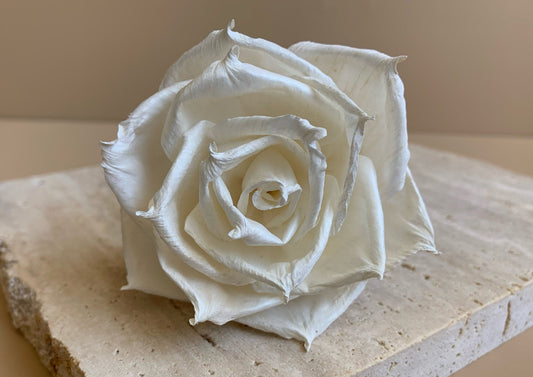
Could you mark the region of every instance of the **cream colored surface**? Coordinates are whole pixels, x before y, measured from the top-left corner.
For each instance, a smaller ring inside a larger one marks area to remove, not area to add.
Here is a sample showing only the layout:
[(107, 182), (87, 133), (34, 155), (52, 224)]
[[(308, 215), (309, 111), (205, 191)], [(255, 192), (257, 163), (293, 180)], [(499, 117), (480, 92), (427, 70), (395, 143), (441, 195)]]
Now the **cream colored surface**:
[[(0, 179), (2, 180), (97, 163), (100, 159), (96, 146), (98, 140), (112, 140), (116, 134), (115, 124), (110, 122), (83, 122), (2, 120), (0, 124)], [(452, 151), (492, 162), (509, 169), (526, 174), (533, 175), (533, 169), (530, 162), (533, 161), (533, 139), (504, 137), (439, 135), (410, 133), (410, 142)], [(530, 375), (529, 363), (533, 346), (533, 333), (530, 329), (472, 364), (456, 374), (457, 377), (492, 376), (512, 375), (518, 377)], [(10, 325), (6, 311), (4, 299), (0, 303), (0, 357), (1, 375), (49, 376), (47, 371), (39, 363), (36, 354), (28, 343)], [(9, 163), (16, 157), (18, 163)]]
[[(5, 183), (0, 186), (1, 207), (4, 216), (0, 222), (0, 233), (10, 249), (2, 248), (0, 274), (4, 291), (8, 294), (15, 320), (40, 351), (44, 362), (60, 376), (81, 375), (93, 376), (164, 375), (269, 375), (280, 374), (398, 376), (448, 375), (532, 325), (533, 284), (530, 266), (533, 262), (528, 205), (533, 201), (533, 179), (460, 157), (412, 145), (411, 169), (424, 196), (438, 236), (437, 246), (446, 252), (438, 257), (422, 252), (385, 275), (384, 281), (372, 280), (363, 294), (315, 344), (309, 353), (303, 352), (301, 344), (233, 324), (220, 327), (212, 324), (188, 325), (186, 320), (192, 315), (191, 305), (137, 292), (118, 292), (125, 278), (117, 204), (104, 181), (101, 169), (95, 167)], [(43, 304), (39, 310), (35, 298)]]
[(406, 54), (410, 59), (399, 68), (405, 82), (410, 131), (474, 132), (533, 135), (531, 112), (533, 76), (533, 2), (525, 0), (505, 1), (501, 0), (435, 1), (340, 0), (250, 1), (226, 0), (153, 0), (79, 1), (53, 0), (44, 2), (5, 0), (0, 3), (0, 44), (2, 51), (0, 62), (0, 116), (85, 119), (123, 119), (142, 100), (154, 92), (166, 68), (184, 52), (206, 36), (212, 29), (223, 27), (235, 17), (238, 31), (268, 39), (284, 46), (303, 40), (377, 49), (393, 55)]

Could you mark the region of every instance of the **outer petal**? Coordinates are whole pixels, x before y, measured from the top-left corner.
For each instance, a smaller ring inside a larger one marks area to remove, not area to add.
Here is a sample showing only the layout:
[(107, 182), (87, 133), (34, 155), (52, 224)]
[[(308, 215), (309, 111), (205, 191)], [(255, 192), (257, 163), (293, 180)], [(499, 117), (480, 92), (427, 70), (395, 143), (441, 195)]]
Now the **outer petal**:
[(322, 291), (321, 293), (315, 295), (303, 296), (295, 299), (284, 305), (280, 305), (256, 314), (236, 319), (236, 321), (261, 330), (263, 331), (275, 333), (284, 338), (294, 338), (305, 342), (305, 348), (309, 351), (312, 341), (319, 335), (335, 320), (340, 316), (359, 295), (363, 290), (367, 282), (365, 281), (354, 284)]
[(270, 41), (252, 38), (234, 31), (233, 30), (235, 24), (233, 19), (225, 29), (211, 32), (206, 39), (183, 54), (181, 58), (168, 69), (160, 86), (160, 90), (179, 81), (192, 79), (198, 76), (213, 62), (224, 58), (233, 46), (237, 46), (241, 48), (244, 61), (271, 71), (288, 76), (295, 75), (303, 77), (307, 76), (331, 85), (332, 81), (329, 77), (311, 64), (288, 50)]
[(146, 209), (150, 200), (159, 188), (171, 164), (163, 152), (160, 142), (160, 137), (166, 117), (175, 96), (188, 82), (184, 81), (169, 87), (155, 94), (137, 107), (127, 120), (120, 123), (117, 138), (114, 142), (101, 142), (103, 158), (102, 166), (104, 169), (106, 180), (116, 196), (123, 209), (133, 217), (136, 211)]
[(171, 279), (181, 288), (195, 308), (195, 318), (189, 321), (193, 325), (199, 322), (210, 321), (220, 325), (240, 317), (258, 312), (280, 304), (284, 299), (278, 294), (265, 292), (259, 293), (255, 291), (251, 285), (237, 286), (222, 284), (213, 281), (187, 264), (160, 238), (158, 232), (153, 232), (157, 243), (157, 253), (162, 267)]
[(319, 68), (331, 77), (338, 87), (367, 112), (375, 116), (375, 121), (371, 126), (366, 128), (361, 153), (371, 158), (375, 164), (381, 194), (388, 197), (401, 190), (403, 186), (409, 155), (407, 140), (405, 101), (403, 95), (403, 84), (397, 73), (396, 67), (397, 63), (406, 57), (398, 57), (394, 58), (373, 50), (366, 50), (334, 45), (325, 45), (309, 42), (302, 42), (291, 46), (290, 50)]
[(387, 253), (387, 265), (391, 266), (409, 255), (421, 251), (427, 251), (438, 253), (435, 247), (434, 238), (434, 231), (424, 203), (412, 177), (410, 170), (408, 168), (405, 180), (405, 184), (402, 190), (390, 199), (382, 202), (383, 207), (385, 230), (385, 245)]
[(325, 288), (338, 287), (375, 277), (381, 278), (385, 269), (385, 234), (382, 208), (377, 183), (375, 171), (371, 160), (365, 156), (360, 156), (360, 163), (354, 190), (347, 213), (345, 222), (340, 232), (330, 238), (324, 252), (309, 275), (295, 290), (295, 295), (312, 294), (319, 292)]
[(128, 283), (123, 289), (139, 289), (146, 292), (176, 299), (185, 299), (184, 295), (180, 288), (170, 280), (162, 270), (155, 254), (156, 247), (152, 235), (152, 226), (148, 221), (135, 217), (135, 211), (146, 209), (152, 197), (161, 185), (170, 165), (160, 146), (160, 136), (167, 113), (173, 98), (188, 82), (184, 81), (171, 86), (155, 94), (136, 108), (126, 121), (120, 123), (117, 140), (110, 142), (102, 142), (103, 166), (106, 179), (122, 207), (121, 211), (123, 243)]
[[(368, 120), (366, 114), (354, 107), (343, 106), (331, 93), (322, 92), (305, 82), (286, 76), (240, 61), (240, 51), (236, 46), (221, 60), (214, 63), (207, 68), (178, 94), (164, 126), (162, 137), (162, 147), (172, 161), (177, 154), (183, 134), (200, 120), (208, 120), (215, 123), (220, 123), (229, 118), (254, 116), (258, 115), (276, 117), (291, 114), (306, 120), (316, 127), (321, 127), (327, 129), (327, 136), (322, 140), (323, 152), (329, 160), (336, 159), (336, 163), (332, 167), (344, 173), (348, 150), (348, 140), (346, 136), (346, 123), (354, 123), (354, 129), (361, 119)], [(359, 111), (356, 115), (349, 111)]]
[(152, 225), (147, 221), (140, 219), (133, 220), (126, 212), (121, 210), (123, 246), (126, 266), (127, 268), (127, 278), (128, 284), (121, 289), (138, 289), (148, 293), (179, 300), (186, 300), (187, 298), (183, 292), (165, 273), (161, 267), (156, 252), (156, 244), (153, 237)]

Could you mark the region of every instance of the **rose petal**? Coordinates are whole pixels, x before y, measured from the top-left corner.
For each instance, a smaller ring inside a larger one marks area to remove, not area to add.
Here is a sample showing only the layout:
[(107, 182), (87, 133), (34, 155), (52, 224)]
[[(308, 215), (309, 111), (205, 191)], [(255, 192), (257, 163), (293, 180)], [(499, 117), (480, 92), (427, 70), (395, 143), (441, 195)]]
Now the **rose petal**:
[(274, 333), (285, 338), (294, 338), (305, 342), (305, 349), (309, 351), (312, 341), (324, 331), (335, 320), (345, 311), (364, 289), (367, 281), (363, 281), (338, 288), (327, 289), (318, 294), (298, 297), (284, 305), (280, 305), (245, 317), (237, 318), (236, 321), (260, 330)]
[[(239, 164), (269, 147), (280, 145), (299, 154), (301, 147), (294, 141), (278, 135), (271, 135), (258, 138), (234, 148), (218, 153), (215, 146), (211, 143), (209, 157), (201, 163), (199, 189), (200, 194), (199, 199), (201, 211), (208, 229), (219, 238), (227, 239), (228, 230), (225, 226), (229, 221), (233, 229), (229, 237), (233, 239), (244, 239), (248, 245), (280, 245), (286, 242), (279, 239), (260, 224), (244, 216), (238, 208), (233, 205), (233, 200), (225, 184), (220, 178), (225, 171), (230, 171)], [(222, 219), (219, 214), (219, 206), (226, 215), (228, 219)]]
[(353, 134), (350, 149), (350, 153), (348, 163), (348, 168), (344, 182), (342, 193), (338, 203), (335, 219), (333, 234), (335, 234), (340, 231), (345, 219), (352, 194), (356, 179), (358, 168), (358, 164), (359, 154), (363, 138), (364, 125), (365, 119), (361, 119), (358, 126)]
[(243, 285), (251, 283), (251, 279), (235, 271), (229, 269), (206, 255), (184, 231), (186, 217), (192, 210), (198, 201), (198, 191), (199, 169), (200, 162), (207, 157), (209, 139), (206, 137), (212, 124), (208, 122), (200, 122), (188, 132), (185, 135), (182, 149), (173, 164), (159, 191), (154, 195), (152, 208), (145, 212), (138, 211), (137, 215), (150, 220), (157, 231), (181, 260), (193, 268), (216, 281), (224, 284)]
[(339, 147), (347, 144), (347, 140), (340, 140), (341, 145), (336, 139), (344, 136), (346, 132), (345, 121), (345, 109), (336, 102), (327, 98), (311, 86), (296, 79), (266, 70), (239, 60), (239, 49), (235, 46), (223, 60), (214, 62), (178, 94), (164, 126), (162, 138), (163, 148), (171, 160), (176, 156), (183, 133), (200, 120), (207, 120), (218, 123), (230, 118), (255, 115), (276, 116), (291, 114), (307, 120), (313, 125), (327, 129), (329, 143), (335, 144), (336, 148), (331, 148), (331, 155), (338, 154), (340, 149), (346, 155), (346, 150)]
[(154, 231), (154, 236), (157, 246), (157, 254), (162, 267), (167, 274), (183, 291), (195, 308), (195, 317), (189, 321), (193, 325), (200, 322), (209, 321), (220, 325), (240, 317), (258, 312), (280, 304), (284, 300), (279, 294), (262, 292), (256, 292), (251, 285), (236, 286), (217, 283), (184, 262), (182, 258), (162, 240), (158, 233)]
[(159, 189), (171, 164), (161, 149), (160, 137), (165, 119), (174, 97), (188, 82), (180, 82), (157, 93), (145, 101), (134, 110), (127, 120), (120, 123), (116, 141), (101, 143), (103, 158), (102, 166), (104, 170), (106, 180), (114, 193), (123, 209), (134, 217), (136, 211), (146, 209), (155, 192)]
[(262, 39), (255, 39), (233, 31), (235, 24), (233, 19), (225, 29), (211, 32), (204, 40), (183, 54), (167, 71), (159, 89), (162, 89), (180, 81), (192, 79), (198, 76), (213, 62), (224, 58), (233, 46), (240, 46), (242, 53), (243, 61), (283, 75), (292, 75), (312, 77), (332, 86), (333, 84), (330, 78), (314, 66), (290, 51), (272, 42)]
[(270, 246), (256, 246), (252, 249), (240, 240), (226, 241), (215, 236), (208, 230), (199, 211), (193, 211), (187, 219), (186, 230), (205, 251), (215, 259), (229, 268), (252, 278), (270, 285), (278, 289), (287, 299), (292, 291), (305, 279), (319, 259), (328, 241), (334, 214), (335, 202), (338, 192), (336, 180), (330, 176), (326, 176), (324, 191), (324, 200), (317, 225), (304, 236), (298, 239), (294, 238), (285, 245), (276, 247)]
[[(215, 194), (219, 202), (226, 214), (233, 228), (228, 235), (233, 240), (243, 240), (249, 246), (279, 246), (285, 242), (281, 240), (273, 234), (262, 224), (251, 219), (245, 217), (239, 209), (234, 206), (230, 193), (220, 176), (213, 181)], [(187, 231), (187, 222), (186, 229)]]
[[(211, 150), (211, 163), (203, 169), (213, 178), (234, 167), (245, 159), (269, 146), (279, 143), (285, 144), (290, 148), (293, 139), (300, 141), (304, 146), (308, 156), (305, 161), (301, 158), (292, 165), (298, 176), (302, 176), (301, 168), (297, 168), (302, 162), (307, 165), (307, 178), (308, 186), (304, 186), (304, 190), (307, 190), (307, 202), (304, 222), (298, 232), (301, 237), (312, 228), (316, 223), (322, 202), (323, 191), (326, 166), (326, 159), (319, 147), (317, 141), (326, 137), (326, 131), (321, 128), (312, 126), (308, 121), (292, 115), (276, 117), (256, 116), (231, 118), (213, 127), (211, 133), (214, 139), (223, 142), (239, 137), (258, 135), (268, 135), (224, 152), (217, 153)], [(216, 217), (208, 213), (209, 209), (203, 206), (205, 202), (201, 201), (202, 211), (210, 229), (216, 233), (217, 226), (209, 223)], [(300, 157), (299, 148), (295, 145), (293, 156)], [(204, 187), (209, 180), (205, 177), (200, 185)], [(209, 197), (209, 192), (205, 187), (202, 192), (205, 196)]]
[(337, 287), (375, 277), (381, 278), (384, 272), (386, 259), (385, 250), (383, 215), (374, 167), (371, 160), (364, 156), (360, 156), (357, 178), (345, 222), (339, 233), (329, 239), (327, 246), (322, 255), (307, 278), (296, 288), (294, 295), (311, 294), (319, 292), (325, 288)]
[(419, 251), (426, 251), (437, 253), (434, 241), (434, 231), (423, 201), (409, 169), (407, 169), (405, 180), (405, 184), (402, 190), (391, 198), (382, 202), (383, 207), (385, 231), (385, 245), (387, 253), (387, 266), (390, 267), (406, 257)]
[(218, 124), (211, 129), (211, 137), (219, 143), (222, 144), (240, 137), (278, 135), (293, 139), (299, 140), (306, 144), (309, 144), (327, 137), (327, 130), (323, 128), (314, 126), (307, 120), (294, 115), (284, 115), (276, 117), (272, 117), (258, 115), (230, 118)]
[(218, 123), (225, 119), (238, 116), (294, 114), (306, 119), (313, 124), (327, 129), (328, 134), (320, 143), (320, 150), (330, 162), (328, 172), (340, 182), (344, 182), (342, 197), (339, 200), (335, 229), (338, 230), (342, 224), (355, 179), (357, 164), (357, 156), (360, 149), (364, 124), (370, 117), (355, 105), (352, 100), (334, 86), (329, 86), (313, 78), (283, 76), (240, 61), (237, 49), (233, 48), (222, 61), (214, 63), (179, 93), (164, 127), (162, 141), (163, 147), (171, 160), (179, 148), (182, 133), (189, 128), (189, 124), (205, 119)]
[(153, 236), (152, 226), (148, 221), (139, 219), (133, 220), (123, 209), (121, 212), (123, 244), (124, 253), (127, 270), (127, 278), (128, 284), (121, 289), (138, 289), (148, 293), (179, 300), (186, 300), (187, 298), (181, 289), (166, 275), (162, 269), (157, 256), (155, 252), (156, 246)]
[(406, 57), (393, 58), (373, 50), (366, 50), (334, 45), (325, 45), (309, 42), (302, 42), (291, 46), (290, 50), (319, 68), (333, 79), (337, 86), (368, 113), (375, 115), (375, 121), (365, 132), (361, 153), (372, 159), (377, 171), (380, 193), (388, 197), (402, 189), (409, 157), (407, 141), (405, 102), (403, 95), (403, 84), (397, 73), (396, 68), (397, 63)]

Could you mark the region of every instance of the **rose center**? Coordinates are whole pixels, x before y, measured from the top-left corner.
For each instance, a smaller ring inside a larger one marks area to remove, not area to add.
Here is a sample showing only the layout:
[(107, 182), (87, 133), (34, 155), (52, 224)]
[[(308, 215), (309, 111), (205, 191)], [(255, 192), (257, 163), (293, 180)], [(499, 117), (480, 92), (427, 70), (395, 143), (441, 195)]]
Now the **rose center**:
[(301, 188), (297, 181), (294, 173), (288, 161), (276, 149), (269, 149), (258, 154), (247, 170), (242, 181), (242, 192), (237, 206), (245, 216), (248, 212), (248, 201), (257, 210), (264, 212), (287, 206), (291, 203), (290, 207), (293, 207), (297, 202), (301, 192)]
[(271, 191), (267, 191), (265, 195), (267, 197), (264, 199), (275, 201), (279, 201), (281, 194), (280, 190), (273, 190)]
[(288, 188), (279, 182), (268, 182), (263, 184), (253, 191), (252, 198), (252, 202), (255, 208), (262, 211), (278, 208), (285, 206), (289, 200), (289, 196), (295, 191), (301, 188), (297, 185)]

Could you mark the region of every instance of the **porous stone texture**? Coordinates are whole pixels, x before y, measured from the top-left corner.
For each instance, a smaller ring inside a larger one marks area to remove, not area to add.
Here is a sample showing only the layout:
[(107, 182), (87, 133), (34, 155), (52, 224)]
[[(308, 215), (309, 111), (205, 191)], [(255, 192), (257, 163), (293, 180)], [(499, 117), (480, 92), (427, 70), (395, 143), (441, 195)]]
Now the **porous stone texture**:
[(0, 279), (13, 322), (37, 349), (44, 364), (56, 376), (286, 376), (447, 376), (461, 368), (533, 324), (533, 180), (480, 162), (412, 145), (411, 167), (435, 227), (437, 247), (444, 253), (439, 256), (422, 253), (411, 257), (387, 273), (382, 281), (372, 280), (357, 301), (314, 342), (310, 352), (306, 353), (300, 342), (287, 340), (234, 323), (221, 326), (205, 323), (192, 327), (187, 322), (193, 315), (192, 305), (133, 291), (120, 291), (126, 275), (122, 254), (119, 208), (105, 182), (100, 168), (94, 167), (7, 182), (0, 184)]

